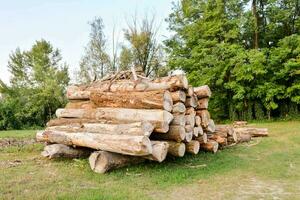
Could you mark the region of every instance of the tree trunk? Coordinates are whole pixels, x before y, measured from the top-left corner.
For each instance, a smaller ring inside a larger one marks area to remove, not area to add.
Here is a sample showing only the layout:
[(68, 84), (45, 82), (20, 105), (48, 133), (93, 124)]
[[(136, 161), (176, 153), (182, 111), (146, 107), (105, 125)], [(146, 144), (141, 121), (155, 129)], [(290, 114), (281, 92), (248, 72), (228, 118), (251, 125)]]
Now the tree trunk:
[(171, 112), (172, 110), (173, 103), (171, 95), (169, 91), (157, 91), (135, 92), (109, 92), (91, 91), (90, 96), (90, 100), (98, 107), (103, 107), (122, 108), (145, 109), (163, 109), (167, 111)]
[(259, 47), (259, 17), (257, 11), (257, 5), (256, 0), (253, 0), (252, 3), (252, 13), (254, 17), (254, 23), (255, 21), (254, 27), (255, 25), (254, 30), (255, 28), (254, 33), (254, 39), (253, 43), (254, 45), (254, 49), (258, 49)]
[(149, 160), (151, 160), (160, 162), (164, 161), (167, 155), (169, 146), (168, 142), (162, 141), (151, 141), (152, 147), (152, 154), (142, 157)]
[(169, 145), (168, 154), (176, 157), (183, 157), (185, 153), (186, 149), (186, 147), (184, 143), (179, 143), (172, 141), (167, 141)]
[(184, 91), (180, 90), (172, 92), (171, 91), (171, 96), (174, 103), (181, 102), (185, 102), (186, 100), (186, 95)]
[(152, 148), (151, 143), (148, 137), (144, 136), (115, 135), (89, 133), (87, 132), (82, 133), (80, 132), (71, 133), (60, 131), (38, 131), (36, 137), (37, 141), (44, 142), (65, 144), (66, 145), (72, 145), (91, 148), (93, 149), (100, 150), (108, 151), (118, 153), (129, 155), (141, 156), (148, 155), (152, 153)]
[(185, 116), (184, 114), (174, 114), (173, 117), (174, 117), (171, 123), (171, 125), (176, 125), (185, 126), (186, 123)]
[(89, 159), (89, 163), (91, 168), (94, 172), (103, 174), (113, 169), (114, 169), (126, 166), (133, 164), (137, 164), (145, 161), (143, 160), (146, 160), (140, 157), (128, 156), (120, 154), (104, 151), (95, 151), (90, 155)]
[(219, 146), (218, 142), (217, 142), (213, 140), (210, 140), (206, 143), (200, 144), (200, 149), (203, 149), (205, 151), (215, 153), (218, 151)]
[(51, 144), (46, 146), (45, 145), (43, 152), (40, 154), (44, 157), (48, 157), (49, 159), (56, 158), (62, 158), (60, 157), (69, 158), (76, 158), (87, 157), (90, 155), (91, 151), (91, 149), (85, 148), (75, 148), (62, 144)]
[(198, 110), (197, 112), (196, 110), (197, 116), (200, 116), (201, 118), (201, 123), (202, 127), (207, 128), (209, 124), (210, 116), (209, 112), (206, 110)]
[(259, 128), (247, 127), (243, 127), (241, 128), (234, 128), (234, 130), (236, 133), (245, 134), (249, 134), (253, 137), (263, 137), (268, 136), (268, 129), (266, 128)]
[(151, 139), (158, 140), (171, 140), (179, 142), (183, 141), (185, 138), (185, 128), (182, 126), (175, 125), (171, 125), (169, 131), (166, 133), (154, 133), (151, 135)]
[(207, 111), (208, 107), (209, 98), (203, 98), (198, 100), (198, 105), (197, 109), (201, 109), (199, 110), (206, 109)]
[(177, 76), (165, 77), (157, 79), (151, 81), (143, 79), (136, 81), (131, 80), (101, 81), (94, 82), (88, 86), (84, 85), (80, 86), (69, 86), (67, 89), (67, 99), (90, 99), (90, 92), (93, 91), (102, 92), (106, 91), (115, 92), (130, 92), (134, 91), (138, 92), (149, 91), (162, 90), (166, 90), (175, 91), (179, 89), (188, 89), (188, 82), (186, 76), (179, 75)]
[(197, 95), (198, 99), (204, 98), (211, 97), (211, 93), (212, 94), (210, 89), (209, 86), (205, 85), (204, 86), (196, 87), (194, 87), (194, 93)]
[(185, 105), (183, 103), (179, 102), (173, 105), (172, 113), (185, 113), (186, 109)]
[(137, 109), (115, 108), (98, 108), (96, 109), (92, 109), (88, 110), (82, 109), (58, 109), (56, 112), (56, 116), (59, 118), (76, 118), (95, 119), (97, 120), (102, 119), (109, 120), (121, 123), (128, 122), (134, 122), (147, 121), (151, 123), (154, 127), (156, 132), (160, 132), (164, 133), (168, 131), (169, 124), (173, 119), (173, 115), (167, 111), (152, 109), (154, 110)]
[(133, 122), (135, 123), (123, 124), (116, 124), (94, 123), (73, 124), (62, 126), (55, 126), (47, 127), (46, 130), (55, 131), (76, 132), (84, 132), (97, 133), (104, 134), (121, 135), (146, 136), (150, 136), (154, 129), (153, 125), (149, 122)]
[(186, 152), (190, 153), (195, 155), (198, 154), (198, 153), (200, 149), (200, 145), (199, 141), (195, 140), (190, 141), (192, 142), (186, 143)]

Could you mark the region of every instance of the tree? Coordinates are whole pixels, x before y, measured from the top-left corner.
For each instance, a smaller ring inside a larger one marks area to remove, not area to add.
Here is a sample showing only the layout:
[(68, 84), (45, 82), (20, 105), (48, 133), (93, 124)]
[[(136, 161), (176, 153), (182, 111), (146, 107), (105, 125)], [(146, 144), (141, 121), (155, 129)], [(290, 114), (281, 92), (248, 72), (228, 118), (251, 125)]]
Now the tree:
[(105, 36), (103, 32), (104, 26), (101, 18), (99, 17), (93, 20), (90, 24), (91, 28), (90, 36), (90, 40), (86, 48), (85, 49), (85, 54), (82, 58), (80, 62), (79, 80), (83, 83), (88, 83), (96, 80), (102, 78), (105, 74), (111, 70), (110, 67), (111, 62), (108, 54), (106, 51), (106, 46), (107, 40), (106, 42)]
[(36, 41), (36, 42), (29, 51), (22, 51), (18, 49), (10, 55), (10, 58), (8, 64), (8, 68), (11, 74), (11, 85), (9, 86), (0, 81), (0, 91), (5, 95), (1, 102), (0, 109), (6, 110), (5, 112), (1, 112), (0, 117), (2, 128), (20, 128), (23, 126), (30, 126), (34, 125), (43, 126), (51, 118), (52, 118), (57, 108), (62, 107), (66, 103), (65, 94), (65, 88), (68, 84), (69, 80), (68, 71), (68, 66), (62, 62), (62, 58), (59, 50), (54, 48), (50, 43), (44, 40)]

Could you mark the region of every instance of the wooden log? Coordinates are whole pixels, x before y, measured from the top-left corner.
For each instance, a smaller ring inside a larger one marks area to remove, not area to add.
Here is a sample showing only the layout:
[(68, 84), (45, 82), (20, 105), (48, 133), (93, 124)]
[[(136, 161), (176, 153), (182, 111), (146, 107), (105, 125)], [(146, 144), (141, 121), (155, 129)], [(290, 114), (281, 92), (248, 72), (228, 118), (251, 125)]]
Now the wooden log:
[(46, 157), (50, 159), (54, 158), (58, 158), (62, 157), (67, 158), (76, 158), (87, 157), (90, 155), (91, 151), (90, 149), (86, 148), (75, 148), (62, 144), (51, 144), (46, 146), (45, 145), (43, 152), (40, 154), (44, 157)]
[(200, 110), (204, 109), (208, 109), (208, 106), (209, 98), (202, 98), (198, 100), (198, 104), (197, 109), (201, 109)]
[(234, 128), (234, 131), (237, 133), (245, 134), (249, 134), (253, 137), (263, 137), (268, 136), (268, 129), (266, 128), (262, 128), (246, 127), (241, 127), (239, 128)]
[(169, 127), (169, 123), (173, 120), (173, 115), (167, 111), (154, 109), (151, 110), (139, 109), (115, 108), (99, 108), (93, 109), (88, 110), (82, 109), (58, 109), (56, 112), (56, 116), (59, 118), (78, 118), (102, 120), (108, 120), (123, 123), (135, 122), (146, 121), (150, 122), (154, 127), (155, 131), (164, 133), (168, 131)]
[(160, 162), (164, 161), (167, 155), (169, 146), (168, 142), (162, 141), (151, 141), (152, 147), (152, 154), (145, 156), (142, 157), (149, 160), (151, 160), (155, 161)]
[(163, 109), (170, 112), (172, 111), (173, 103), (171, 93), (168, 91), (162, 91), (156, 90), (158, 91), (135, 92), (107, 92), (95, 91), (91, 91), (90, 96), (90, 100), (98, 107), (103, 107), (122, 108), (145, 109)]
[(191, 107), (187, 107), (186, 110), (185, 114), (187, 115), (191, 115), (196, 116), (196, 113), (195, 108)]
[(169, 131), (166, 133), (153, 133), (150, 138), (156, 140), (171, 140), (179, 142), (183, 141), (185, 138), (185, 128), (182, 126), (175, 125), (171, 125)]
[(184, 91), (180, 90), (172, 92), (171, 91), (171, 96), (174, 103), (181, 102), (185, 102), (186, 100), (186, 95)]
[(199, 141), (195, 140), (193, 140), (188, 143), (186, 143), (186, 152), (190, 153), (195, 155), (198, 154), (198, 153), (200, 149), (200, 145)]
[(194, 96), (194, 90), (193, 86), (189, 85), (188, 89), (187, 90), (186, 95), (187, 97), (191, 97)]
[(89, 101), (72, 101), (68, 103), (67, 104), (65, 107), (67, 109), (93, 109), (97, 107), (94, 103), (88, 100)]
[(137, 164), (145, 161), (143, 160), (146, 160), (140, 157), (130, 156), (115, 153), (104, 151), (95, 151), (90, 155), (89, 159), (89, 163), (91, 168), (94, 172), (103, 174), (113, 169), (114, 169), (127, 166), (133, 164)]
[(209, 112), (206, 110), (197, 110), (196, 112), (197, 116), (200, 116), (201, 118), (201, 126), (205, 128), (207, 128), (209, 124), (210, 116)]
[(185, 102), (185, 106), (187, 107), (191, 107), (196, 108), (198, 104), (197, 100), (198, 102), (198, 100), (196, 96), (191, 96), (193, 97), (187, 97)]
[(193, 137), (198, 137), (199, 135), (199, 127), (194, 127), (193, 130)]
[(173, 114), (173, 120), (171, 121), (171, 125), (176, 125), (185, 126), (186, 122), (185, 119), (185, 115), (183, 114)]
[(58, 126), (51, 126), (46, 128), (46, 130), (55, 131), (76, 132), (83, 132), (98, 133), (105, 134), (122, 135), (126, 135), (147, 136), (149, 137), (153, 131), (154, 130), (154, 126), (149, 122), (133, 122), (135, 123), (121, 124), (117, 124), (95, 123), (79, 123), (66, 125)]
[(226, 136), (226, 137), (232, 135), (234, 131), (233, 127), (230, 125), (216, 125), (216, 127), (215, 134), (219, 134), (223, 135), (222, 134)]
[(201, 125), (201, 117), (199, 116), (195, 116), (195, 126), (200, 127)]
[(194, 87), (194, 92), (197, 96), (199, 99), (209, 97), (211, 97), (211, 91), (209, 87), (210, 86), (205, 85), (204, 86), (196, 87)]
[(179, 143), (172, 141), (167, 141), (169, 145), (168, 154), (172, 156), (179, 157), (183, 157), (185, 153), (186, 149), (186, 147), (184, 143)]
[(251, 134), (247, 133), (241, 134), (242, 133), (237, 133), (237, 143), (239, 143), (250, 142), (252, 137)]
[(84, 85), (78, 86), (74, 85), (67, 88), (67, 99), (90, 99), (90, 91), (97, 91), (102, 92), (106, 91), (115, 92), (142, 92), (147, 91), (164, 90), (175, 91), (179, 89), (188, 89), (188, 81), (185, 75), (176, 75), (178, 76), (165, 77), (156, 79), (152, 81), (150, 80), (142, 79), (137, 81), (131, 80), (126, 80), (104, 81), (96, 81), (89, 85)]
[(197, 137), (195, 137), (195, 141), (196, 140), (200, 142), (200, 144), (205, 143), (207, 143), (208, 140), (207, 135), (204, 131), (203, 135), (201, 135)]
[(37, 141), (41, 142), (58, 143), (67, 145), (71, 146), (72, 145), (83, 147), (86, 147), (98, 150), (102, 150), (129, 155), (141, 156), (148, 155), (152, 153), (152, 148), (151, 143), (148, 137), (144, 136), (115, 135), (102, 134), (98, 134), (85, 132), (84, 133), (80, 132), (71, 133), (60, 131), (38, 131), (36, 135)]
[(191, 132), (186, 132), (184, 142), (188, 142), (187, 143), (191, 141), (192, 141), (193, 137), (193, 131)]
[(213, 133), (215, 132), (215, 124), (213, 120), (211, 119), (210, 118), (209, 123), (206, 129), (208, 131), (206, 132)]
[(213, 140), (208, 140), (208, 142), (206, 143), (200, 144), (200, 149), (201, 149), (208, 152), (216, 153), (218, 150), (219, 146), (218, 142), (217, 142)]
[(247, 121), (234, 121), (233, 123), (233, 127), (237, 128), (238, 127), (244, 127), (248, 124)]
[(193, 128), (195, 125), (195, 117), (192, 115), (185, 115), (185, 120), (187, 125), (191, 125)]
[(185, 105), (183, 103), (179, 102), (173, 105), (172, 113), (185, 113), (186, 109)]
[(197, 127), (198, 129), (198, 133), (199, 135), (203, 135), (204, 133), (204, 132), (201, 126)]
[(193, 132), (194, 128), (193, 126), (189, 125), (185, 125), (185, 132)]
[(225, 137), (223, 137), (219, 135), (211, 134), (209, 134), (207, 135), (209, 140), (213, 140), (217, 142), (218, 142), (219, 146), (223, 147), (227, 145), (227, 138)]
[(233, 132), (233, 134), (229, 136), (227, 136), (227, 141), (228, 145), (237, 143), (238, 141), (237, 135), (236, 132)]

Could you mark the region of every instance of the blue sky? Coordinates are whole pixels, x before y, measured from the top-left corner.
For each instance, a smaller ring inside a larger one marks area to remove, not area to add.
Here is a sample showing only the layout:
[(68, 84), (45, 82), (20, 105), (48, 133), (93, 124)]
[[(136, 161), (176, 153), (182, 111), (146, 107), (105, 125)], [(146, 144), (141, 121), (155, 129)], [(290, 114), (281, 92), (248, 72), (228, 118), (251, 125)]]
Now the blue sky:
[(168, 36), (167, 25), (164, 20), (171, 11), (173, 0), (88, 0), (50, 0), (46, 1), (38, 0), (29, 0), (23, 1), (12, 0), (8, 1), (0, 0), (0, 79), (9, 82), (9, 73), (6, 66), (10, 53), (19, 47), (23, 50), (29, 49), (35, 41), (42, 38), (51, 42), (55, 47), (60, 49), (64, 59), (70, 66), (70, 73), (74, 72), (82, 55), (89, 36), (89, 29), (88, 21), (90, 21), (96, 16), (101, 16), (104, 22), (105, 28), (105, 33), (109, 43), (113, 28), (115, 26), (120, 36), (120, 42), (122, 39), (122, 29), (126, 27), (126, 21), (137, 12), (137, 16), (142, 16), (146, 13), (150, 14), (155, 12), (157, 23), (161, 23), (159, 37), (161, 40), (166, 36)]

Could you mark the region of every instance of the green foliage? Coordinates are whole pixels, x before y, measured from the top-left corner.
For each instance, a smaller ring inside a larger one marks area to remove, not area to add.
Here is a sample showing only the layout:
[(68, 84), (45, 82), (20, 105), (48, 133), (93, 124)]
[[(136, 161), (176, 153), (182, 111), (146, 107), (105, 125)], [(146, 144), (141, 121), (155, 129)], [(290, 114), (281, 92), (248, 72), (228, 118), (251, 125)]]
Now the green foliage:
[(36, 42), (29, 51), (24, 51), (22, 52), (18, 49), (10, 55), (8, 67), (12, 75), (10, 87), (1, 82), (1, 91), (3, 94), (3, 98), (0, 102), (0, 129), (16, 129), (31, 126), (44, 126), (49, 119), (53, 117), (56, 109), (63, 106), (66, 101), (64, 97), (65, 89), (69, 81), (68, 68), (66, 64), (62, 63), (62, 58), (58, 49), (54, 49), (50, 43), (44, 40)]
[[(173, 69), (182, 69), (186, 72), (191, 83), (195, 85), (208, 84), (214, 93), (210, 103), (210, 110), (217, 119), (239, 119), (248, 120), (274, 116), (282, 116), (280, 112), (287, 112), (278, 107), (284, 103), (295, 102), (294, 110), (298, 111), (300, 102), (299, 83), (300, 79), (299, 74), (300, 67), (299, 18), (300, 10), (297, 1), (253, 1), (231, 0), (227, 1), (219, 0), (198, 1), (190, 0), (182, 0), (179, 4), (174, 4), (173, 11), (168, 18), (169, 28), (176, 33), (169, 39), (165, 41), (169, 55), (169, 66)], [(254, 45), (257, 37), (258, 45)], [(248, 8), (251, 2), (251, 11)]]

